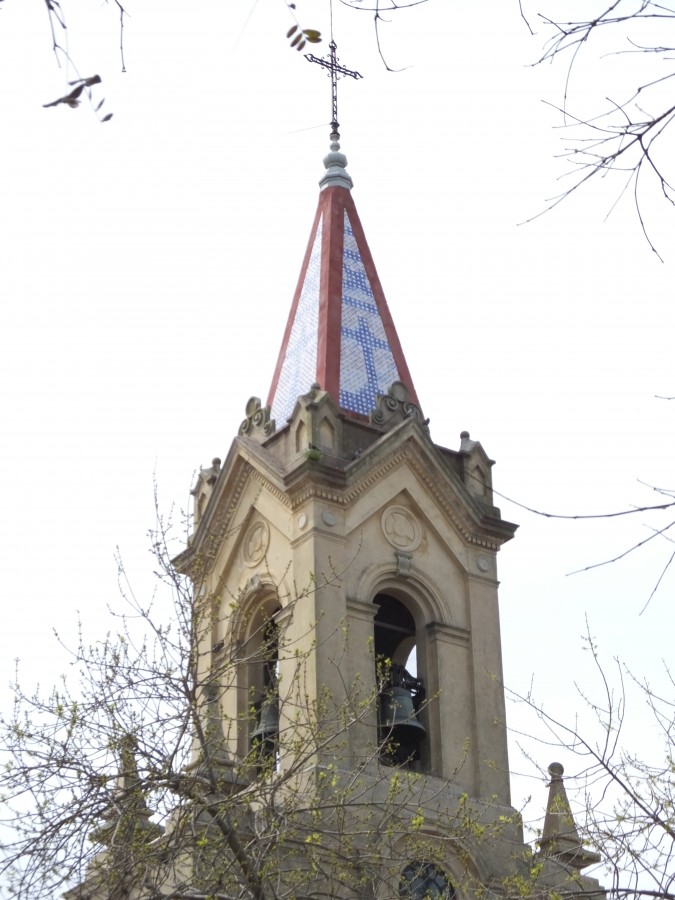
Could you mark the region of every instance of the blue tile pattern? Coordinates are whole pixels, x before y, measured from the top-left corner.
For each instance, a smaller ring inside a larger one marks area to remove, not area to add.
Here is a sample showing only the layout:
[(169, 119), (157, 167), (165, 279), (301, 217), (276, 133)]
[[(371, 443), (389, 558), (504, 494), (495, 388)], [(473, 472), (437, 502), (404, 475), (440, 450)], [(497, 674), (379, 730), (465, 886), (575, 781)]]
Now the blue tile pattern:
[(368, 277), (355, 240), (348, 215), (345, 209), (344, 233), (341, 346), (340, 357), (340, 390), (339, 403), (342, 408), (366, 415), (375, 407), (377, 393), (386, 394), (392, 383), (400, 378), (384, 329)]
[(312, 384), (316, 381), (321, 258), (322, 218), (318, 226), (298, 305), (287, 345), (283, 364), (272, 404), (272, 417), (276, 420), (278, 428), (283, 426), (291, 415), (298, 397), (308, 392)]

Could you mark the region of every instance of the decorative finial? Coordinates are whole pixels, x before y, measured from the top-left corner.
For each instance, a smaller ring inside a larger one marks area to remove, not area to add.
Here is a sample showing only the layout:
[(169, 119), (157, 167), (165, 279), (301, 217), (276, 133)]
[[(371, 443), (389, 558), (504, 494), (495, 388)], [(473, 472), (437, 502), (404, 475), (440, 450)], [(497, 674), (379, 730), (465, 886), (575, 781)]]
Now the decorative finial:
[(551, 781), (561, 781), (564, 771), (563, 765), (558, 762), (552, 762), (548, 767), (548, 772), (551, 777)]
[(332, 39), (329, 46), (330, 54), (330, 59), (319, 58), (311, 54), (306, 54), (304, 58), (329, 70), (331, 79), (332, 93), (332, 110), (330, 144), (330, 153), (323, 159), (327, 171), (320, 180), (321, 189), (333, 185), (338, 185), (350, 189), (353, 185), (352, 179), (346, 171), (347, 159), (345, 155), (340, 152), (340, 142), (337, 96), (337, 82), (340, 76), (347, 76), (357, 79), (363, 78), (360, 73), (346, 68), (339, 63), (336, 54), (336, 44)]
[(471, 440), (469, 431), (465, 430), (460, 433), (461, 444), (460, 447), (460, 452), (470, 453), (478, 443), (477, 441)]

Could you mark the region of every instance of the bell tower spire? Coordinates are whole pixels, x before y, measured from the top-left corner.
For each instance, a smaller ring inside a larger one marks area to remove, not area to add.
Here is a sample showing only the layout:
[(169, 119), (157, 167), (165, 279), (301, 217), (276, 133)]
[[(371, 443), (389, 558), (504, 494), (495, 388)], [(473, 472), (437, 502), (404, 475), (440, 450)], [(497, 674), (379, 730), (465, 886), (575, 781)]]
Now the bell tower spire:
[(337, 103), (337, 83), (339, 76), (360, 77), (359, 73), (345, 68), (337, 60), (335, 43), (331, 40), (329, 60), (308, 55), (308, 59), (329, 70), (332, 84), (332, 111), (330, 152), (324, 158), (325, 171), (320, 180), (319, 201), (268, 398), (271, 414), (280, 428), (291, 416), (297, 399), (316, 384), (326, 391), (342, 411), (365, 419), (377, 408), (378, 396), (386, 395), (393, 383), (402, 382), (411, 402), (419, 406), (411, 377), (351, 192), (353, 181), (347, 170), (347, 158), (340, 148)]

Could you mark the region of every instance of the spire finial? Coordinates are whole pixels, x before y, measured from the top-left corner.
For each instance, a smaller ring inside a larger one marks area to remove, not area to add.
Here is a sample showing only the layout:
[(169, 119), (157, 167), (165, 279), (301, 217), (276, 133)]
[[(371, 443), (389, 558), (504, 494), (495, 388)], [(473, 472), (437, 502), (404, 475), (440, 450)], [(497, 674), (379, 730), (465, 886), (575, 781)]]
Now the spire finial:
[(330, 71), (332, 105), (331, 110), (330, 134), (331, 150), (335, 152), (340, 149), (340, 126), (337, 115), (337, 85), (340, 75), (347, 75), (351, 78), (363, 78), (360, 72), (356, 72), (340, 64), (337, 57), (337, 45), (332, 38), (328, 47), (331, 56), (327, 59), (320, 58), (312, 53), (305, 53), (305, 59), (317, 64)]

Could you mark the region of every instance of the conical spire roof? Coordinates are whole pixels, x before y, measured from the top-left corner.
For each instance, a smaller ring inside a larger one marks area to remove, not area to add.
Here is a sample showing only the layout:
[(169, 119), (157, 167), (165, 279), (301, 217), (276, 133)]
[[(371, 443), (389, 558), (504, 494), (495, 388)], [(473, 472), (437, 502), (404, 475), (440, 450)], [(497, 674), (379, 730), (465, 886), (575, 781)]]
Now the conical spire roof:
[(321, 190), (317, 209), (268, 399), (272, 416), (281, 427), (291, 415), (297, 398), (316, 384), (328, 393), (345, 412), (365, 417), (376, 407), (377, 394), (386, 394), (394, 382), (402, 382), (407, 388), (410, 401), (418, 405), (413, 384), (351, 193), (352, 181), (346, 170), (347, 160), (338, 143), (338, 133), (331, 134), (331, 151), (324, 159), (325, 172), (320, 181)]
[(560, 763), (554, 762), (549, 765), (548, 770), (551, 780), (549, 784), (549, 794), (543, 831), (539, 844), (544, 855), (555, 857), (578, 871), (601, 860), (600, 855), (584, 846), (577, 829), (563, 780), (564, 769)]

